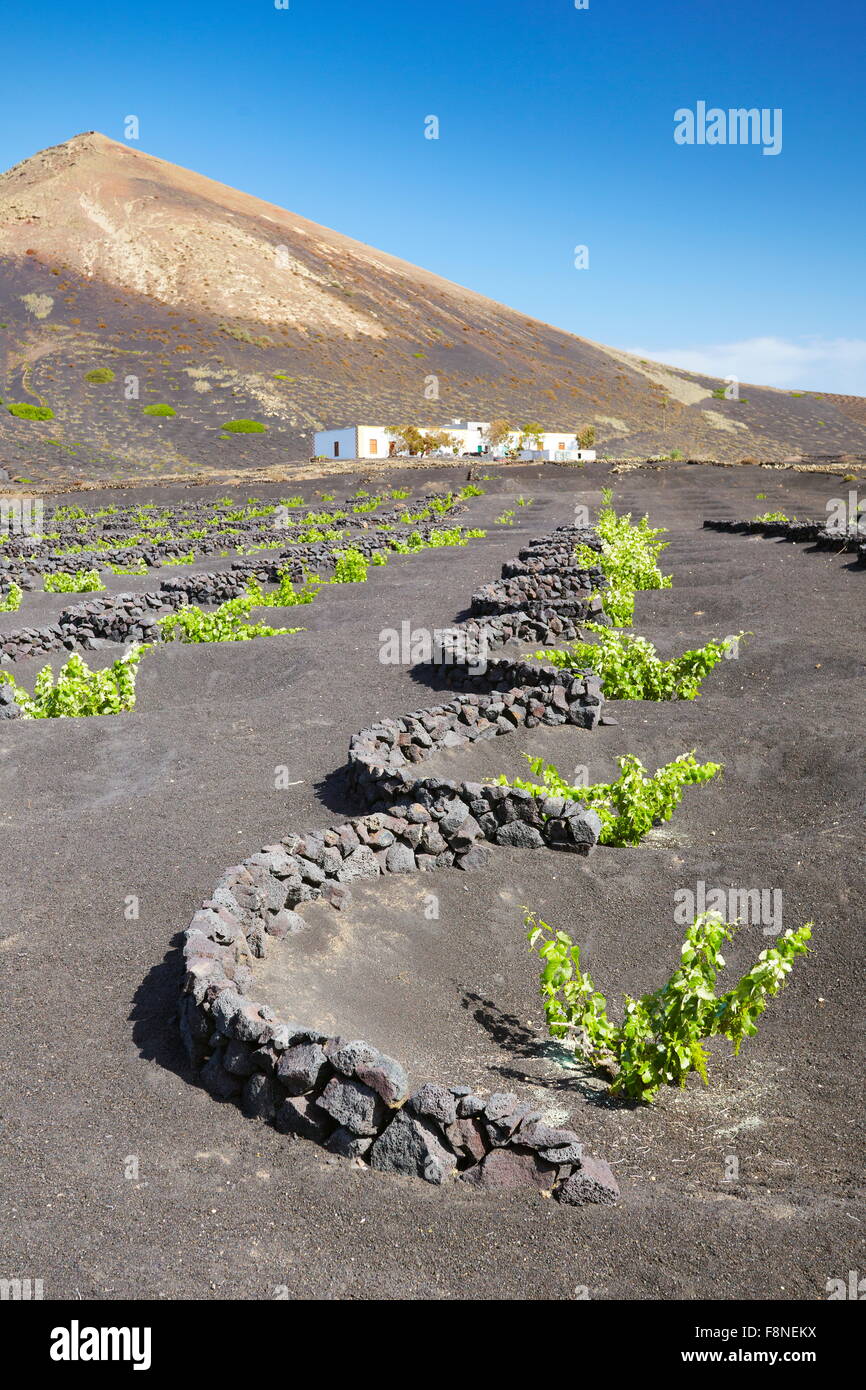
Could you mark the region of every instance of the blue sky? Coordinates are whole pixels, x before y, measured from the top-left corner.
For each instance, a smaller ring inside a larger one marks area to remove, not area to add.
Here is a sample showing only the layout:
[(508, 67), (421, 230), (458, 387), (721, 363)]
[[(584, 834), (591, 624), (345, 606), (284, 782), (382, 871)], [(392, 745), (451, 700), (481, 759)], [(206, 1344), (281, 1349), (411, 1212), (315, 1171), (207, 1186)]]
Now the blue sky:
[[(83, 0), (76, 6), (18, 7), (4, 17), (4, 77), (0, 101), (0, 166), (5, 167), (88, 128), (122, 139), (126, 115), (140, 117), (140, 148), (265, 198), (583, 336), (715, 373), (779, 385), (866, 393), (866, 276), (863, 268), (866, 27), (855, 0), (750, 0), (710, 6), (702, 0), (591, 0), (583, 11), (567, 0), (295, 0), (284, 10), (269, 0), (174, 0), (132, 5)], [(774, 157), (751, 145), (676, 145), (673, 112), (700, 102), (719, 107), (782, 108), (782, 150)], [(574, 268), (576, 245), (589, 247), (589, 269)], [(425, 116), (439, 119), (439, 139), (424, 139)]]

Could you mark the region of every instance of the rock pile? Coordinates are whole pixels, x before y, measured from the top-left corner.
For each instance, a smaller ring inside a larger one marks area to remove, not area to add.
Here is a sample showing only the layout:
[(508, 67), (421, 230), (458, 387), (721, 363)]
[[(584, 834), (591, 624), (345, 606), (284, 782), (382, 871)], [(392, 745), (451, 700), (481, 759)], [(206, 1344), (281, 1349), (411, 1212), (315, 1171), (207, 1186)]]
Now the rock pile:
[(599, 589), (603, 581), (601, 569), (544, 573), (540, 572), (502, 579), (483, 586), (472, 596), (470, 612), (475, 616), (498, 615), (520, 611), (534, 617), (561, 616), (585, 618), (590, 595)]
[(64, 647), (71, 650), (78, 646), (88, 650), (112, 643), (156, 640), (158, 634), (156, 626), (157, 615), (168, 607), (166, 597), (159, 593), (123, 593), (104, 599), (91, 598), (63, 611), (55, 623), (39, 628), (22, 628), (0, 635), (0, 662), (21, 660)]
[(518, 552), (518, 558), (503, 565), (503, 577), (507, 578), (520, 575), (552, 573), (564, 575), (571, 572), (580, 573), (581, 569), (575, 561), (575, 550), (577, 546), (585, 546), (598, 552), (602, 550), (602, 544), (596, 532), (590, 528), (573, 525), (556, 528), (549, 536), (535, 540)]
[(436, 752), (509, 733), (518, 728), (569, 723), (591, 729), (600, 721), (603, 701), (600, 679), (594, 674), (565, 672), (549, 666), (503, 660), (493, 662), (483, 677), (455, 664), (444, 668), (452, 679), (468, 684), (490, 681), (495, 686), (491, 694), (463, 694), (448, 703), (398, 718), (383, 720), (351, 738), (347, 784), (362, 805), (398, 814), (408, 805), (436, 815), (449, 833), (454, 826), (458, 843), (437, 846), (436, 854), (452, 855), (434, 864), (419, 863), (420, 868), (459, 864), (472, 847), (467, 837), (528, 848), (543, 846), (586, 853), (596, 844), (600, 828), (597, 816), (577, 803), (549, 797), (543, 802), (522, 789), (417, 777), (416, 765)]
[(185, 989), (181, 1009), (181, 1031), (189, 1056), (201, 1064), (200, 1080), (217, 1099), (238, 1101), (247, 1117), (272, 1122), (280, 1132), (323, 1144), (333, 1154), (367, 1163), (376, 1170), (439, 1184), (454, 1179), (493, 1189), (531, 1186), (550, 1192), (562, 1202), (574, 1205), (617, 1202), (619, 1190), (610, 1168), (601, 1160), (585, 1157), (576, 1132), (546, 1124), (542, 1113), (510, 1092), (478, 1097), (465, 1085), (444, 1086), (428, 1082), (413, 1091), (402, 1064), (363, 1041), (330, 1036), (314, 1028), (279, 1021), (268, 1007), (252, 1004), (238, 986), (243, 977), (245, 950), (241, 907), (234, 891), (249, 886), (228, 874), (218, 886), (224, 899), (234, 897), (235, 914), (223, 905), (199, 912), (187, 932)]

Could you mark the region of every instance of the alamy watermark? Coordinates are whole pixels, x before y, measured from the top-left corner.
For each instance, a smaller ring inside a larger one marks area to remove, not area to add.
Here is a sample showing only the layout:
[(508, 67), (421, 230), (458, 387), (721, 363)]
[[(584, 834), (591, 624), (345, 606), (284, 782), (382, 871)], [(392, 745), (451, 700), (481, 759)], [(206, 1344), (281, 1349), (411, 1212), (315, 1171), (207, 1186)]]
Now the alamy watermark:
[(0, 1301), (35, 1301), (42, 1300), (44, 1296), (43, 1280), (27, 1278), (0, 1278)]
[(838, 1277), (831, 1277), (826, 1280), (825, 1287), (829, 1301), (847, 1300), (856, 1301), (866, 1300), (866, 1278), (859, 1277), (859, 1271), (849, 1270), (846, 1278)]
[(19, 536), (23, 539), (35, 542), (42, 540), (44, 528), (44, 500), (40, 497), (11, 498), (0, 499), (0, 536)]
[(778, 155), (782, 149), (782, 108), (728, 108), (708, 107), (706, 101), (698, 100), (694, 109), (678, 108), (674, 113), (674, 142), (680, 145), (761, 145), (763, 155)]
[(866, 501), (860, 501), (856, 489), (849, 489), (847, 498), (835, 497), (828, 499), (825, 505), (827, 517), (826, 529), (844, 531), (854, 529), (860, 524), (866, 524)]
[(51, 1332), (50, 1360), (57, 1362), (84, 1361), (109, 1362), (131, 1362), (134, 1371), (150, 1369), (152, 1358), (152, 1331), (151, 1327), (83, 1326), (76, 1318), (67, 1326), (56, 1326)]
[(398, 629), (393, 627), (382, 629), (379, 634), (379, 660), (381, 664), (399, 665), (432, 664), (465, 664), (470, 675), (479, 676), (486, 672), (489, 653), (486, 632), (468, 633), (455, 628), (436, 629), (414, 628), (408, 620), (403, 620)]
[(783, 892), (778, 888), (707, 886), (703, 880), (698, 880), (694, 886), (677, 889), (674, 894), (674, 923), (681, 926), (688, 926), (700, 915), (707, 912), (717, 913), (723, 921), (761, 927), (765, 936), (778, 936), (782, 931), (783, 909)]

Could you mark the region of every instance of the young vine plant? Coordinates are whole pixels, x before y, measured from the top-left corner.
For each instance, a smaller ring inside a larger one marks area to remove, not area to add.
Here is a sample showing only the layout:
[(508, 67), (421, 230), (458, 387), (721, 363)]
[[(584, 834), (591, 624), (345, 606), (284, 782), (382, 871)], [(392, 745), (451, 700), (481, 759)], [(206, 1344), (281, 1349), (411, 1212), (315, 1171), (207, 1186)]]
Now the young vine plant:
[(45, 592), (72, 592), (77, 593), (101, 591), (106, 587), (100, 577), (99, 572), (95, 569), (88, 570), (78, 570), (73, 573), (58, 571), (44, 576), (43, 587)]
[(725, 923), (717, 913), (703, 913), (687, 928), (678, 967), (663, 987), (637, 999), (624, 995), (621, 1023), (611, 1021), (607, 996), (597, 990), (589, 973), (581, 971), (579, 945), (564, 931), (555, 929), (528, 910), (525, 919), (529, 946), (543, 961), (540, 986), (549, 1034), (570, 1049), (581, 1052), (592, 1065), (617, 1068), (610, 1093), (645, 1102), (652, 1102), (663, 1085), (684, 1087), (690, 1071), (695, 1070), (707, 1085), (708, 1054), (702, 1044), (715, 1035), (727, 1037), (737, 1055), (744, 1038), (756, 1035), (757, 1021), (770, 1001), (788, 981), (794, 960), (808, 952), (812, 922), (779, 936), (774, 945), (761, 952), (752, 968), (728, 991), (717, 996), (715, 988), (718, 971), (726, 965), (720, 950), (734, 936), (736, 925)]
[(5, 597), (0, 597), (0, 612), (16, 612), (20, 607), (23, 595), (23, 591), (19, 585), (11, 580), (10, 585)]
[(685, 786), (706, 783), (722, 771), (722, 765), (714, 762), (697, 763), (693, 751), (680, 755), (651, 775), (636, 755), (626, 755), (617, 759), (621, 772), (617, 781), (583, 786), (572, 785), (563, 778), (554, 764), (545, 764), (542, 758), (524, 754), (534, 775), (541, 778), (541, 783), (515, 778), (510, 782), (502, 775), (497, 779), (499, 784), (527, 790), (537, 797), (551, 797), (580, 802), (597, 812), (601, 822), (599, 844), (619, 847), (638, 846), (652, 828), (669, 820), (681, 800)]
[(296, 590), (288, 571), (280, 571), (278, 585), (272, 592), (266, 593), (256, 578), (250, 579), (246, 586), (246, 594), (250, 599), (254, 607), (291, 607), (309, 604), (313, 602), (324, 582), (316, 576), (307, 576), (302, 589)]
[(603, 504), (596, 522), (596, 530), (602, 542), (601, 553), (588, 546), (576, 546), (576, 561), (582, 568), (600, 566), (607, 582), (601, 594), (603, 611), (616, 627), (629, 627), (633, 624), (635, 595), (637, 591), (666, 589), (672, 587), (672, 577), (661, 574), (658, 562), (659, 556), (669, 543), (658, 539), (665, 533), (665, 528), (651, 528), (646, 514), (636, 525), (632, 523), (631, 514), (618, 515), (611, 504), (612, 494), (610, 488), (602, 491)]
[(535, 652), (535, 656), (559, 668), (578, 670), (591, 669), (601, 677), (603, 692), (608, 699), (662, 700), (696, 700), (705, 676), (736, 647), (744, 632), (726, 638), (719, 642), (711, 641), (701, 648), (689, 650), (672, 659), (664, 660), (658, 656), (655, 646), (646, 638), (588, 622), (584, 627), (598, 635), (595, 642), (576, 642), (564, 649), (545, 649)]
[(149, 646), (142, 644), (134, 644), (127, 653), (103, 670), (91, 670), (77, 653), (73, 653), (55, 677), (50, 665), (46, 665), (36, 678), (32, 696), (20, 686), (8, 672), (0, 671), (0, 682), (12, 685), (16, 701), (24, 719), (56, 718), (107, 715), (129, 711), (135, 706), (137, 669)]
[(343, 551), (336, 551), (334, 557), (334, 571), (331, 582), (337, 584), (361, 582), (366, 582), (368, 575), (368, 562), (362, 552), (354, 548), (349, 548)]
[(206, 643), (244, 641), (266, 636), (294, 634), (301, 628), (276, 628), (263, 623), (253, 624), (247, 621), (253, 605), (253, 599), (247, 594), (226, 601), (210, 614), (196, 605), (185, 605), (175, 612), (159, 620), (158, 625), (162, 638), (167, 641), (179, 641), (185, 643)]

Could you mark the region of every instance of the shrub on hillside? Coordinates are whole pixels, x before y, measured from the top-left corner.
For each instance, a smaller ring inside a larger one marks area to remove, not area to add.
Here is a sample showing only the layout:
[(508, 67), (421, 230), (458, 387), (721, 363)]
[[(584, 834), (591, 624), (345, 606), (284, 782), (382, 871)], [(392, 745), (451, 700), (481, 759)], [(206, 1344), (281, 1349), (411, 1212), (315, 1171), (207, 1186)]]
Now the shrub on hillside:
[(35, 405), (28, 403), (9, 403), (7, 407), (8, 412), (16, 418), (34, 421), (43, 421), (53, 419), (54, 413), (51, 407)]

